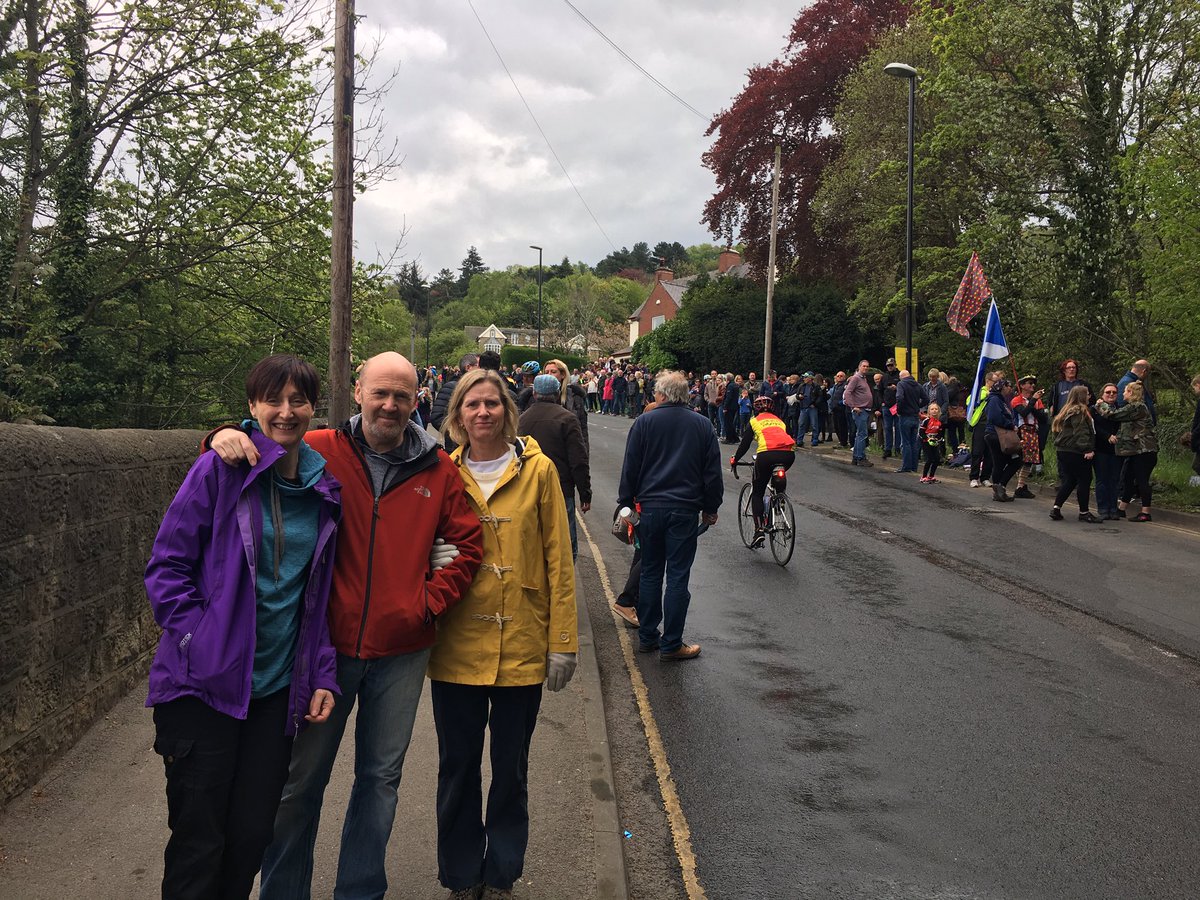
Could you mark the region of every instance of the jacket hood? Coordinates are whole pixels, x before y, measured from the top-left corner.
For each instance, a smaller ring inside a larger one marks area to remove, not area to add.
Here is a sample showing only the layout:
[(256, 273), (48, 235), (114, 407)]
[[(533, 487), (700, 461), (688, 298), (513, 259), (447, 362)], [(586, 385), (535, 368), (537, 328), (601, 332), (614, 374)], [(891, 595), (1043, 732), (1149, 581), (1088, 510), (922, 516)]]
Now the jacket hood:
[[(410, 419), (407, 424), (403, 440), (397, 447), (380, 455), (395, 463), (411, 462), (436, 449), (439, 445), (427, 432)], [(367, 446), (362, 424), (362, 413), (351, 416), (345, 427), (354, 439)]]

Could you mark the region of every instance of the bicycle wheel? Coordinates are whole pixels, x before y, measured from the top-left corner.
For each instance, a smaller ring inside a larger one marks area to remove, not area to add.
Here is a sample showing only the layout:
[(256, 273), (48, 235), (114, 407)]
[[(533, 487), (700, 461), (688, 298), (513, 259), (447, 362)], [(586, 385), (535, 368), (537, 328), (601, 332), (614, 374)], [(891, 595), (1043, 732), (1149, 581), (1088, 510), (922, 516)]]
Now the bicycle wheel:
[(786, 566), (793, 554), (795, 542), (795, 519), (792, 505), (786, 496), (781, 494), (774, 497), (772, 501), (769, 530), (772, 555), (780, 566)]
[(741, 537), (746, 547), (751, 547), (754, 533), (754, 525), (751, 501), (752, 487), (749, 483), (743, 486), (738, 502), (738, 524)]

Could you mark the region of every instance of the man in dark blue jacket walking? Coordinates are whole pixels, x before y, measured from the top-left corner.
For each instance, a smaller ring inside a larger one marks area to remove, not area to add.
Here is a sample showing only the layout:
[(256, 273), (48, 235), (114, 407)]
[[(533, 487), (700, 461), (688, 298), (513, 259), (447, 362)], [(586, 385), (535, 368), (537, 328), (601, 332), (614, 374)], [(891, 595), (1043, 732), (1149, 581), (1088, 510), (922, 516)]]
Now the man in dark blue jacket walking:
[(723, 495), (719, 448), (715, 434), (707, 418), (688, 409), (688, 383), (681, 371), (661, 372), (653, 385), (658, 406), (636, 419), (628, 437), (618, 493), (618, 507), (640, 505), (639, 531), (642, 568), (638, 606), (639, 652), (659, 651), (662, 660), (687, 660), (699, 656), (700, 645), (683, 643), (683, 633), (690, 597), (688, 583), (696, 549), (698, 514), (705, 525), (715, 525)]

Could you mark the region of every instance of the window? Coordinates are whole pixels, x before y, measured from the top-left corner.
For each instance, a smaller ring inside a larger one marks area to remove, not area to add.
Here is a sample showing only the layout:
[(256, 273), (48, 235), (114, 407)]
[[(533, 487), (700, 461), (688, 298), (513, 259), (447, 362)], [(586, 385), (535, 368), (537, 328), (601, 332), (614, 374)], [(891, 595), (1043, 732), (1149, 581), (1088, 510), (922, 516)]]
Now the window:
[(665, 323), (665, 315), (660, 315), (652, 317), (651, 330), (653, 330)]

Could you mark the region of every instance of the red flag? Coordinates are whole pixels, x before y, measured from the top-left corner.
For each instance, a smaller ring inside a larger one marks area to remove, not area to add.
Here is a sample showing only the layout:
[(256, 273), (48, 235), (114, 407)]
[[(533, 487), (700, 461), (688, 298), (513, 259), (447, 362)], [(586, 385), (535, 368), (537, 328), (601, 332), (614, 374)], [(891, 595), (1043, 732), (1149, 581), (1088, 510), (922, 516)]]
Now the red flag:
[(983, 307), (992, 297), (992, 293), (976, 252), (973, 252), (963, 278), (947, 313), (947, 321), (950, 328), (964, 337), (969, 337), (967, 324)]

